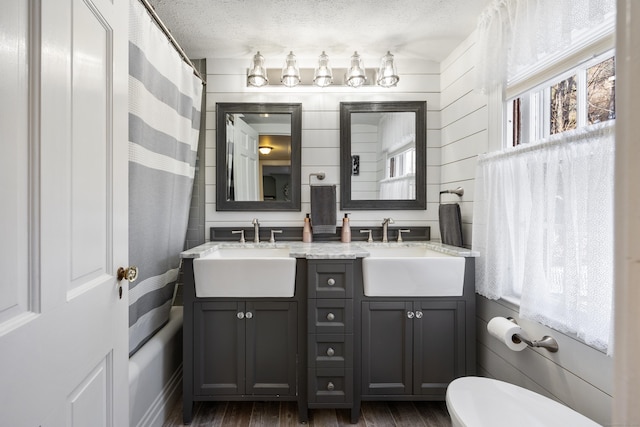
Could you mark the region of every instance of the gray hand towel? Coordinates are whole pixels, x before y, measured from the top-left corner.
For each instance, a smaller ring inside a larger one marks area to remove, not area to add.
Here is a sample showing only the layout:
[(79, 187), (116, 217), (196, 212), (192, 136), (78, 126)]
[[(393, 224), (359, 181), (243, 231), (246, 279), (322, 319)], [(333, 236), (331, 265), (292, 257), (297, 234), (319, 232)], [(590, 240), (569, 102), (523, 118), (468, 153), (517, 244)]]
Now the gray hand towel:
[(460, 206), (456, 203), (451, 203), (449, 204), (441, 204), (439, 207), (439, 225), (442, 243), (444, 244), (463, 247), (461, 217)]
[(310, 187), (311, 205), (311, 222), (313, 234), (335, 234), (337, 217), (336, 214), (336, 185), (314, 185)]

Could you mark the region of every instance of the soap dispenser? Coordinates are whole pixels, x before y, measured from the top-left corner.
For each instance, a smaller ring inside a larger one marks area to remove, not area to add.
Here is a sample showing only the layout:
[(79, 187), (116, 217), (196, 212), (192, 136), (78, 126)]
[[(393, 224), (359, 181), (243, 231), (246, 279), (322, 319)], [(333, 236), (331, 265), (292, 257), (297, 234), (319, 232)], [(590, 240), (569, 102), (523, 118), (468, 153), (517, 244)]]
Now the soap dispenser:
[(347, 243), (351, 242), (351, 232), (350, 228), (349, 217), (348, 218), (349, 213), (345, 213), (344, 216), (342, 225), (341, 236), (341, 240), (343, 243)]
[(304, 222), (302, 237), (302, 241), (306, 243), (308, 243), (312, 242), (312, 233), (310, 221), (310, 214), (308, 213), (307, 212)]

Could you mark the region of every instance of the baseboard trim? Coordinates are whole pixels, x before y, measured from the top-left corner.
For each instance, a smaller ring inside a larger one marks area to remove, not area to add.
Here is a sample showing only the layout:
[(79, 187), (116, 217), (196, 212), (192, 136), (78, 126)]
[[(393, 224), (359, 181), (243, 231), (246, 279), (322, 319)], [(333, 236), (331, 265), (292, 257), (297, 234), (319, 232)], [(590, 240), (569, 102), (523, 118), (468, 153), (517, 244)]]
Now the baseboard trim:
[(163, 388), (161, 392), (156, 398), (139, 422), (136, 427), (162, 427), (167, 420), (172, 408), (174, 404), (180, 396), (183, 373), (183, 368), (181, 363)]

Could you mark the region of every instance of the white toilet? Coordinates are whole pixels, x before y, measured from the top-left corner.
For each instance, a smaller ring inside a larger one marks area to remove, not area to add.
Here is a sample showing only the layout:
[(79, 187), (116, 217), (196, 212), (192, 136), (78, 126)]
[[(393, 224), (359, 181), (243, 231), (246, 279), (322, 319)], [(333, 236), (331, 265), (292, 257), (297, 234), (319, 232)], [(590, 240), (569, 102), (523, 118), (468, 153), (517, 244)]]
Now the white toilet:
[(451, 382), (446, 393), (446, 404), (454, 427), (510, 427), (514, 426), (523, 427), (566, 427), (599, 426), (599, 424), (559, 403), (534, 392), (512, 384), (493, 379), (480, 377), (462, 377)]

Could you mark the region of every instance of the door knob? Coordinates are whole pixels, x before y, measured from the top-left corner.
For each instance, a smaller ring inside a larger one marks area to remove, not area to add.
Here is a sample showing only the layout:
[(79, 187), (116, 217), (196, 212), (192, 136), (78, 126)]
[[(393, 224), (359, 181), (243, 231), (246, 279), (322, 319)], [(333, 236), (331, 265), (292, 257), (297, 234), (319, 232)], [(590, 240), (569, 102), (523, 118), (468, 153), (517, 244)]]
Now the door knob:
[(138, 268), (135, 266), (131, 266), (127, 268), (119, 267), (117, 273), (117, 277), (118, 281), (125, 279), (130, 282), (134, 282), (137, 279), (138, 275)]
[(118, 284), (117, 282), (118, 289), (119, 299), (122, 299), (123, 291), (121, 281), (125, 278), (129, 283), (133, 282), (137, 279), (138, 275), (138, 268), (135, 266), (131, 266), (126, 269), (122, 267), (118, 268), (117, 273), (117, 278)]

